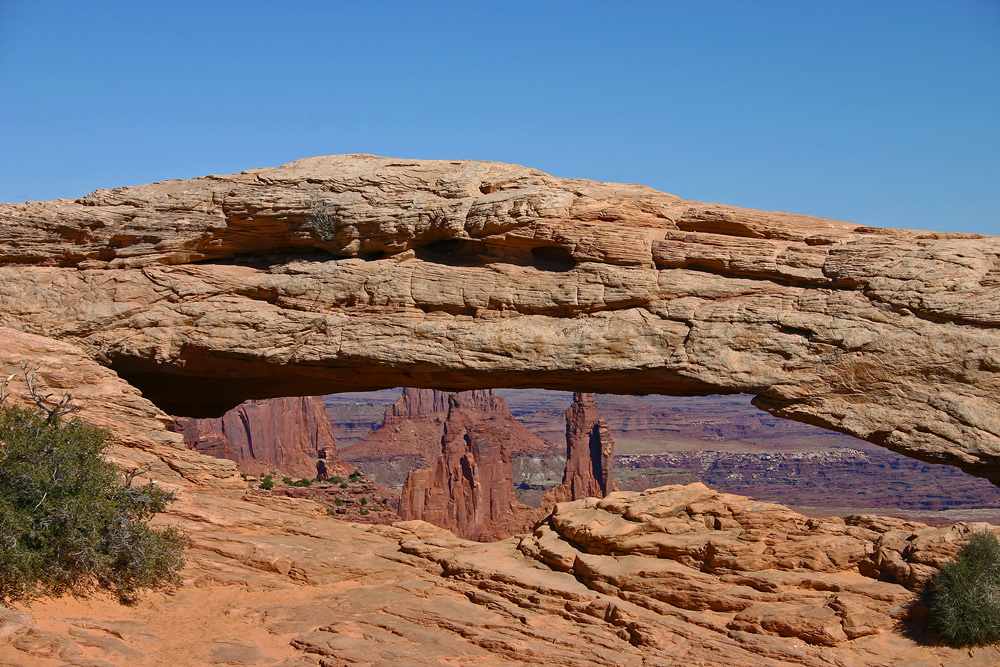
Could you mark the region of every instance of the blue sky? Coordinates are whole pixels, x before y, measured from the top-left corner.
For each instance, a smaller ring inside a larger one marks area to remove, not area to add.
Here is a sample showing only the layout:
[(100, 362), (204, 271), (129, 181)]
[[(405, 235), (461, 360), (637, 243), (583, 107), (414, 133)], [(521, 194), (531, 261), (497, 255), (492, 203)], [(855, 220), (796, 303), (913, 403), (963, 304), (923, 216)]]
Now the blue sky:
[(589, 2), (61, 2), (0, 0), (0, 201), (76, 197), (98, 188), (274, 166), (309, 155), (363, 152), (406, 158), (491, 159), (528, 165), (559, 176), (642, 183), (690, 199), (797, 212), (881, 226), (1000, 234), (1000, 0), (872, 0)]

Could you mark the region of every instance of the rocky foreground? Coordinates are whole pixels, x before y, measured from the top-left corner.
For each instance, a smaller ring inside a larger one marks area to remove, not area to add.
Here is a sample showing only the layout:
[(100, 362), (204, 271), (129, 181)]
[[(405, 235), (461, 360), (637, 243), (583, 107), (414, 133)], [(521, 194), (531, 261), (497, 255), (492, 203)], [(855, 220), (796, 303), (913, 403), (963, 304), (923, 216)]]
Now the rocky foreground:
[(490, 544), (466, 541), (422, 521), (402, 522), (392, 526), (362, 526), (334, 521), (311, 501), (207, 494), (183, 498), (164, 520), (183, 526), (194, 539), (184, 585), (176, 594), (152, 593), (131, 609), (101, 599), (47, 601), (27, 610), (0, 609), (0, 664), (7, 666), (263, 665), (289, 667), (356, 665), (579, 665), (828, 666), (992, 666), (1000, 663), (1000, 648), (960, 650), (918, 644), (920, 608), (914, 608), (915, 590), (939, 564), (953, 556), (965, 533), (985, 526), (959, 524), (947, 529), (870, 516), (845, 519), (809, 519), (784, 508), (715, 492), (697, 483), (565, 503), (532, 534)]

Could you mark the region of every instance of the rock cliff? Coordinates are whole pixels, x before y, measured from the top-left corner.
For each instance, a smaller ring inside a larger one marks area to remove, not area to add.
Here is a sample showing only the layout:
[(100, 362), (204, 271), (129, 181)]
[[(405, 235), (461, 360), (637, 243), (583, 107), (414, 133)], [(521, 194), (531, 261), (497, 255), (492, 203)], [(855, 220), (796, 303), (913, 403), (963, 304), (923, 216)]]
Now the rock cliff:
[(552, 451), (554, 446), (527, 429), (512, 416), (503, 399), (489, 390), (477, 390), (455, 394), (427, 389), (405, 388), (396, 402), (387, 409), (380, 427), (357, 442), (341, 451), (343, 458), (363, 469), (380, 483), (399, 488), (411, 471), (435, 466), (442, 449), (442, 442), (449, 414), (449, 399), (454, 395), (460, 406), (465, 419), (476, 424), (477, 431), (488, 434), (491, 441), (506, 443), (512, 456)]
[[(475, 392), (446, 396), (449, 403), (439, 447), (439, 453), (432, 467), (415, 470), (409, 473), (400, 495), (399, 514), (403, 520), (419, 519), (450, 530), (460, 537), (482, 541), (496, 540), (527, 529), (539, 518), (539, 512), (518, 502), (514, 493), (512, 457), (513, 441), (503, 415), (513, 421), (500, 398), (489, 392)], [(501, 414), (501, 419), (482, 417), (491, 412)]]
[(1000, 482), (1000, 337), (1000, 237), (881, 229), (803, 216), (687, 201), (645, 187), (556, 178), (525, 167), (487, 162), (411, 161), (356, 155), (309, 158), (276, 168), (92, 192), (80, 199), (0, 205), (0, 326), (64, 341), (111, 368), (172, 414), (214, 417), (248, 399), (401, 386), (465, 389), (528, 386), (616, 393), (754, 393), (757, 405), (775, 414), (841, 431), (930, 462), (944, 462)]
[(203, 419), (177, 418), (170, 428), (182, 435), (186, 446), (202, 453), (234, 461), (242, 472), (257, 475), (273, 472), (311, 479), (318, 476), (322, 465), (323, 476), (345, 475), (353, 471), (353, 466), (339, 459), (332, 430), (326, 415), (325, 406), (321, 397), (288, 397), (273, 399), (248, 401), (229, 411), (219, 418)]
[(567, 462), (562, 484), (546, 493), (540, 505), (548, 508), (556, 503), (592, 497), (601, 498), (618, 489), (614, 479), (614, 442), (607, 423), (599, 417), (593, 393), (578, 393), (573, 394), (573, 401), (566, 413)]

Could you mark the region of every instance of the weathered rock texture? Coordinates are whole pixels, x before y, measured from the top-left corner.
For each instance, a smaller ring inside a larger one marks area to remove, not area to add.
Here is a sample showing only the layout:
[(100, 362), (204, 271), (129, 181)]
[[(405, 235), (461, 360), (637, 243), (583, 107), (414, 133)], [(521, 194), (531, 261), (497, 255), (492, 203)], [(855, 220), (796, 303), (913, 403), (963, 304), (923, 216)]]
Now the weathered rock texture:
[(993, 528), (987, 524), (957, 524), (948, 528), (930, 528), (922, 524), (874, 516), (810, 519), (781, 506), (717, 492), (699, 483), (683, 486), (669, 486), (638, 492), (616, 492), (601, 501), (593, 498), (558, 505), (547, 523), (519, 543), (522, 552), (560, 571), (571, 573), (588, 587), (668, 616), (667, 609), (686, 610), (728, 636), (761, 648), (769, 644), (753, 640), (748, 636), (791, 637), (816, 646), (838, 646), (865, 636), (886, 632), (895, 621), (905, 621), (915, 610), (912, 591), (924, 585), (942, 564), (953, 558), (968, 532)]
[[(761, 667), (818, 666), (877, 667), (994, 667), (1000, 660), (998, 647), (969, 650), (919, 644), (920, 621), (909, 618), (915, 587), (955, 552), (964, 536), (987, 525), (960, 525), (945, 530), (884, 518), (808, 519), (780, 507), (711, 491), (696, 484), (566, 503), (531, 537), (488, 544), (471, 543), (420, 521), (360, 528), (333, 520), (311, 501), (246, 493), (233, 462), (204, 456), (183, 447), (180, 436), (165, 429), (170, 419), (107, 369), (92, 362), (76, 346), (10, 330), (1, 330), (0, 360), (7, 369), (25, 357), (43, 364), (38, 374), (52, 390), (71, 392), (83, 408), (79, 416), (112, 429), (121, 443), (111, 454), (119, 463), (153, 468), (145, 477), (180, 487), (177, 501), (157, 521), (178, 526), (192, 538), (183, 587), (172, 597), (151, 591), (137, 606), (126, 608), (107, 598), (44, 600), (25, 611), (0, 608), (0, 663), (59, 667), (195, 665), (439, 664), (609, 666), (686, 665)], [(12, 401), (20, 398), (24, 386), (14, 381)]]
[(607, 423), (599, 417), (593, 393), (578, 393), (573, 394), (573, 401), (566, 413), (567, 462), (562, 484), (546, 493), (541, 505), (549, 508), (556, 503), (587, 498), (602, 498), (618, 488), (614, 479), (614, 442)]
[(955, 465), (1000, 482), (1000, 237), (880, 229), (802, 216), (691, 202), (646, 187), (555, 178), (525, 167), (487, 162), (411, 161), (358, 155), (309, 158), (277, 168), (93, 192), (79, 199), (0, 205), (0, 325), (64, 341), (114, 369), (172, 415), (215, 416), (247, 399), (402, 386), (460, 389), (529, 386), (617, 393), (754, 393), (759, 406), (777, 415), (839, 430), (924, 460)]
[[(1000, 648), (956, 649), (918, 643), (893, 627), (916, 596), (892, 578), (910, 579), (913, 565), (950, 558), (969, 525), (946, 530), (871, 518), (815, 524), (777, 508), (696, 488), (683, 487), (561, 506), (552, 524), (530, 538), (485, 544), (466, 541), (421, 521), (361, 527), (330, 520), (313, 502), (291, 498), (229, 497), (220, 492), (183, 493), (166, 519), (188, 532), (193, 542), (182, 586), (174, 596), (151, 593), (131, 608), (105, 598), (45, 600), (25, 611), (0, 607), (0, 664), (46, 667), (218, 665), (441, 665), (603, 667), (698, 665), (705, 667), (914, 667), (993, 667), (1000, 662)], [(862, 574), (850, 562), (857, 557), (886, 573), (886, 582)], [(668, 545), (677, 537), (679, 549), (649, 553), (657, 540)], [(627, 556), (618, 551), (628, 539), (643, 543)], [(660, 533), (657, 523), (688, 529), (678, 533)], [(606, 553), (591, 553), (584, 546), (606, 548)], [(576, 536), (580, 544), (553, 537)]]
[(514, 493), (512, 459), (512, 442), (503, 419), (483, 418), (482, 413), (499, 408), (509, 417), (502, 400), (488, 392), (473, 391), (461, 394), (447, 396), (448, 409), (435, 466), (411, 471), (400, 495), (399, 514), (403, 520), (419, 519), (450, 530), (462, 538), (484, 541), (496, 540), (527, 529), (540, 517), (539, 512), (518, 502)]
[(442, 450), (442, 442), (449, 414), (449, 401), (451, 396), (455, 396), (466, 420), (476, 423), (477, 431), (487, 435), (492, 442), (505, 442), (512, 457), (551, 451), (554, 445), (536, 435), (517, 421), (510, 412), (503, 399), (489, 390), (478, 390), (454, 394), (430, 389), (405, 388), (397, 401), (387, 409), (380, 427), (359, 441), (341, 451), (342, 457), (361, 468), (381, 483), (399, 488), (412, 470), (434, 467)]
[(222, 417), (205, 419), (177, 418), (170, 429), (182, 434), (187, 447), (205, 454), (235, 461), (242, 472), (255, 475), (276, 472), (310, 479), (318, 476), (322, 466), (324, 477), (351, 473), (353, 467), (337, 457), (336, 443), (321, 397), (287, 397), (272, 399), (248, 401), (225, 413)]

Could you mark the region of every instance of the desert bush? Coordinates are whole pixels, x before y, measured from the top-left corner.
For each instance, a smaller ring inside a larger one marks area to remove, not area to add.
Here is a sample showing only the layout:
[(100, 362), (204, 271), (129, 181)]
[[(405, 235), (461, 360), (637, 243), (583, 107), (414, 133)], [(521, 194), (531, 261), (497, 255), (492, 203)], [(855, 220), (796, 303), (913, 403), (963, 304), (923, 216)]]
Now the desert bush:
[(119, 469), (101, 457), (110, 437), (109, 433), (78, 422), (0, 404), (0, 602), (29, 602), (44, 596), (85, 595), (108, 590), (122, 602), (133, 603), (144, 588), (171, 588), (178, 584), (186, 538), (173, 528), (153, 529), (146, 521), (164, 508), (172, 496), (153, 484), (132, 486), (135, 473), (123, 477)]
[(309, 201), (309, 208), (308, 221), (312, 224), (320, 238), (325, 241), (331, 241), (335, 239), (337, 232), (337, 221), (339, 206), (329, 202), (314, 198)]
[(972, 535), (954, 562), (946, 564), (927, 586), (930, 628), (948, 644), (957, 647), (990, 644), (1000, 642), (1000, 542), (993, 533), (981, 532)]
[(274, 486), (274, 480), (272, 475), (268, 473), (261, 481), (258, 488), (265, 490), (271, 490)]

